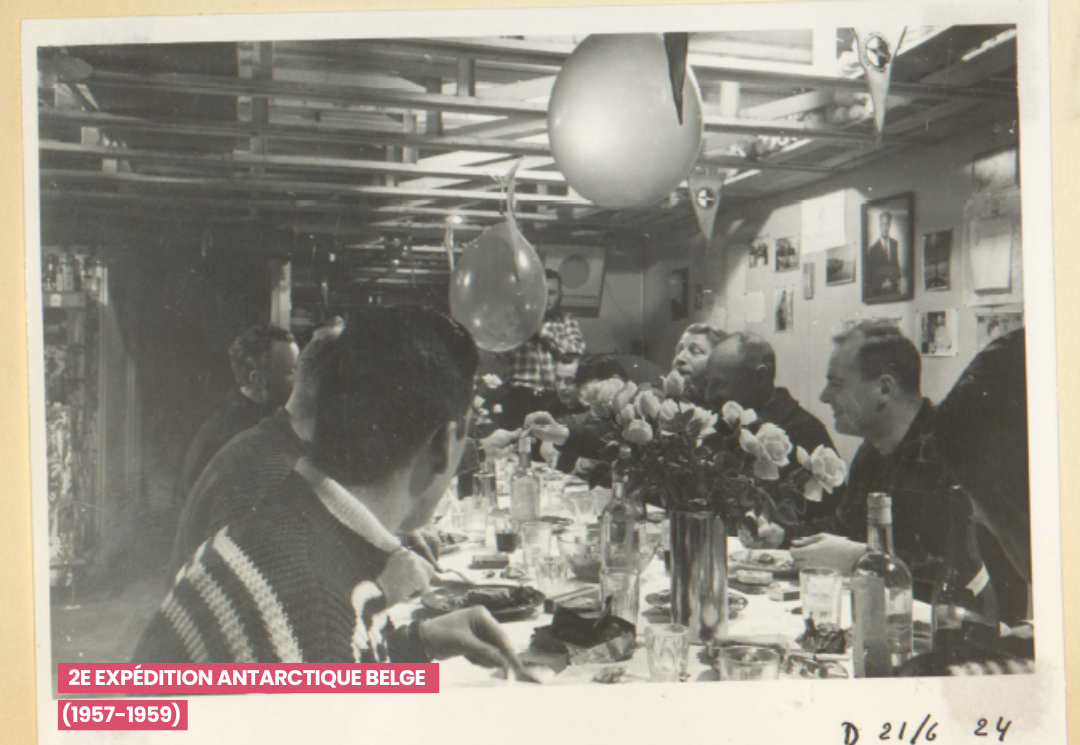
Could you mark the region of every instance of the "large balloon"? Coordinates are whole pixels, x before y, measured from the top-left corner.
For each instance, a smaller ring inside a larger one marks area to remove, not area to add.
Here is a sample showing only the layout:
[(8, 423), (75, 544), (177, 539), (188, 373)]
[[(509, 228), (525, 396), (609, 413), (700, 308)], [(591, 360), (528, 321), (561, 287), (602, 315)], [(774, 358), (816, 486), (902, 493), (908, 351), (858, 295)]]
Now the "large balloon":
[(646, 205), (663, 199), (687, 177), (695, 162), (702, 141), (703, 119), (700, 92), (692, 71), (688, 69), (683, 84), (683, 124), (679, 120), (664, 42), (660, 34), (590, 35), (573, 52), (558, 75), (549, 104), (548, 121), (550, 143), (556, 164), (571, 186), (584, 197), (605, 208), (618, 209)]
[(450, 290), (451, 315), (469, 330), (480, 348), (492, 352), (503, 352), (513, 349), (531, 338), (540, 327), (546, 310), (547, 294), (544, 268), (536, 252), (520, 233), (511, 219), (487, 230), (473, 243), (467, 246), (453, 273)]

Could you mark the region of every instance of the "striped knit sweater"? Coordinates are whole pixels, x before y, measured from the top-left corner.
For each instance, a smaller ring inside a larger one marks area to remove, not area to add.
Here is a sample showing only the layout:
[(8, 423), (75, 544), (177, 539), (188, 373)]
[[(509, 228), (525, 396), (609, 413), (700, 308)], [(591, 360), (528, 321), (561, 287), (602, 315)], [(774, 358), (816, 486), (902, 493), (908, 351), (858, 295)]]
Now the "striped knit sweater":
[(199, 547), (177, 576), (176, 583), (148, 627), (135, 651), (134, 662), (161, 662), (428, 662), (414, 624), (397, 630), (388, 618), (385, 599), (376, 582), (394, 551), (403, 549), (399, 541), (382, 527), (370, 512), (342, 487), (318, 471), (307, 459), (301, 459), (279, 493), (258, 503), (249, 517), (222, 529)]

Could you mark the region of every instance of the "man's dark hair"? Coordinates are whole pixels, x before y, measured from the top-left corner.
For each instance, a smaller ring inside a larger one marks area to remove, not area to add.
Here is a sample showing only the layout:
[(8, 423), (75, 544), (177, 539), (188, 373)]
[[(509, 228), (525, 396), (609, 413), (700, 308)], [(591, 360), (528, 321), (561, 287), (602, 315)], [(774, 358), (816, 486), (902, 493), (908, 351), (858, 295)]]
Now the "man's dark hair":
[(918, 350), (912, 341), (903, 335), (893, 323), (886, 321), (868, 321), (859, 324), (849, 330), (834, 337), (833, 342), (840, 345), (855, 341), (862, 341), (856, 357), (863, 379), (875, 379), (885, 375), (893, 377), (903, 393), (918, 395), (921, 389), (921, 360)]
[(338, 339), (344, 327), (344, 324), (325, 327), (316, 331), (312, 338), (301, 352), (297, 360), (295, 389), (303, 388), (308, 395), (314, 395), (318, 389), (335, 359)]
[(562, 283), (562, 279), (560, 274), (556, 270), (548, 268), (550, 269), (545, 269), (545, 279), (554, 279), (558, 280), (561, 287)]
[(586, 354), (581, 357), (575, 376), (575, 384), (580, 387), (592, 381), (605, 380), (612, 378), (619, 378), (625, 381), (628, 377), (626, 370), (620, 362), (611, 356), (602, 354)]
[(318, 391), (312, 458), (332, 477), (348, 484), (373, 484), (385, 479), (413, 458), (427, 439), (438, 428), (452, 421), (464, 424), (474, 396), (473, 382), (481, 359), (474, 340), (459, 323), (435, 311), (413, 307), (366, 308), (352, 315), (336, 344), (336, 355)]
[(235, 382), (240, 387), (248, 386), (251, 373), (257, 370), (264, 372), (273, 342), (295, 343), (295, 338), (289, 331), (269, 324), (262, 324), (247, 329), (234, 340), (229, 350), (229, 359)]

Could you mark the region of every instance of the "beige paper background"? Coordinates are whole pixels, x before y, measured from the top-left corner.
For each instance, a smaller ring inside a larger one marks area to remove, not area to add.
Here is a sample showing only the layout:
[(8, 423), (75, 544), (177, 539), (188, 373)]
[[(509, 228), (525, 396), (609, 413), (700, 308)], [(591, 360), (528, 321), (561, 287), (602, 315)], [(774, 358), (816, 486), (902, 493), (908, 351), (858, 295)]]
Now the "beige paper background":
[[(0, 5), (0, 73), (3, 77), (4, 105), (0, 113), (0, 143), (3, 180), (0, 219), (6, 239), (0, 252), (0, 334), (5, 352), (0, 372), (0, 432), (4, 433), (0, 470), (6, 487), (0, 496), (3, 518), (0, 524), (0, 741), (7, 743), (35, 742), (36, 718), (30, 480), (29, 412), (27, 379), (24, 220), (21, 126), (19, 22), (27, 18), (86, 17), (391, 9), (518, 7), (571, 7), (579, 4), (565, 0), (464, 0), (387, 2), (375, 0), (33, 0), (1, 0)], [(1058, 372), (1059, 386), (1063, 547), (1067, 666), (1072, 705), (1080, 679), (1080, 647), (1072, 637), (1080, 617), (1080, 548), (1075, 538), (1080, 529), (1080, 488), (1073, 486), (1080, 477), (1080, 462), (1072, 455), (1080, 444), (1080, 430), (1068, 413), (1080, 410), (1077, 368), (1080, 358), (1080, 340), (1071, 321), (1080, 314), (1080, 295), (1073, 286), (1080, 276), (1080, 252), (1067, 238), (1080, 232), (1074, 206), (1080, 196), (1080, 139), (1076, 135), (1080, 112), (1080, 50), (1080, 4), (1073, 0), (1050, 0), (1050, 33), (1053, 146), (1054, 233), (1059, 242), (1056, 256)], [(627, 701), (624, 718), (643, 719), (639, 731), (642, 741), (662, 735), (722, 742), (734, 733), (723, 731), (725, 694), (716, 688), (712, 710), (694, 709), (709, 720), (680, 731), (679, 720), (652, 721)], [(572, 736), (555, 725), (557, 711), (568, 697), (540, 690), (529, 698), (535, 720), (521, 721), (506, 734), (511, 743)], [(470, 706), (469, 692), (451, 697), (465, 726), (446, 727), (440, 740), (458, 740), (457, 733), (480, 734), (464, 722), (472, 718), (496, 715), (502, 705), (511, 705), (512, 691), (488, 693), (482, 706)], [(255, 706), (229, 707), (238, 701), (220, 699), (193, 707), (192, 718), (222, 721), (235, 709), (250, 717)], [(964, 697), (999, 694), (1006, 679), (987, 680), (970, 686)], [(626, 688), (601, 691), (596, 697), (609, 717), (618, 707)], [(802, 742), (842, 742), (838, 729), (825, 733), (789, 733)], [(269, 734), (267, 722), (235, 722), (234, 742), (245, 732)], [(1037, 716), (1037, 691), (1034, 698), (1019, 694), (1016, 715)], [(382, 699), (365, 699), (357, 704), (383, 728), (394, 718), (369, 711)], [(653, 5), (664, 1), (591, 0), (592, 6)], [(356, 739), (373, 734), (337, 721), (340, 731)], [(1070, 742), (1080, 742), (1080, 716), (1070, 716)], [(592, 712), (572, 710), (563, 721), (589, 722)], [(836, 722), (859, 715), (857, 708), (836, 712)], [(432, 730), (422, 722), (398, 720), (398, 726)], [(910, 719), (923, 712), (897, 710), (893, 717)], [(117, 741), (138, 742), (144, 738), (134, 733)], [(865, 682), (859, 693), (870, 693), (877, 682)], [(862, 741), (876, 740), (877, 731), (866, 730)], [(1006, 740), (1025, 741), (1019, 728)], [(959, 732), (949, 742), (973, 741)], [(196, 742), (195, 733), (170, 736)], [(284, 707), (294, 711), (299, 700), (293, 697)], [(792, 687), (789, 695), (802, 698), (805, 691)], [(318, 728), (336, 723), (320, 716)], [(887, 698), (891, 689), (883, 684), (879, 691)], [(82, 741), (78, 734), (70, 733), (70, 742)], [(674, 710), (665, 703), (664, 716)], [(738, 741), (753, 737), (746, 731)], [(48, 655), (48, 639), (41, 648)]]

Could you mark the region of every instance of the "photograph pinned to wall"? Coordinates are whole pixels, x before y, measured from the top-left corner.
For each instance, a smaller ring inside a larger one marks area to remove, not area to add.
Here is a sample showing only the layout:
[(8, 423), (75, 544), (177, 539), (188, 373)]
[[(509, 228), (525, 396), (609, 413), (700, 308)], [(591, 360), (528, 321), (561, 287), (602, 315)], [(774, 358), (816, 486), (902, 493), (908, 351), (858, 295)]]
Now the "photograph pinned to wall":
[(684, 267), (670, 273), (668, 279), (668, 291), (671, 304), (671, 317), (672, 321), (684, 320), (688, 318), (690, 305), (689, 292), (689, 269)]
[(803, 296), (805, 300), (810, 300), (814, 298), (815, 286), (815, 263), (803, 264)]
[(826, 252), (825, 271), (826, 286), (832, 286), (853, 283), (856, 277), (856, 264), (855, 247), (852, 243), (830, 249)]
[(894, 302), (908, 300), (913, 298), (914, 252), (912, 237), (914, 232), (914, 193), (906, 193), (865, 203), (862, 208), (862, 301), (867, 304)]
[(776, 264), (775, 268), (776, 272), (792, 271), (798, 268), (799, 264), (799, 248), (797, 235), (777, 239), (775, 249), (775, 258)]
[(923, 255), (924, 289), (928, 291), (944, 291), (950, 289), (951, 283), (950, 262), (952, 243), (952, 229), (923, 235)]
[(793, 333), (794, 317), (794, 298), (795, 290), (793, 285), (774, 288), (774, 301), (775, 331), (779, 333)]
[(769, 265), (769, 246), (768, 241), (764, 238), (760, 237), (751, 242), (749, 253), (749, 268), (755, 268)]
[(558, 272), (561, 279), (562, 293), (561, 304), (563, 308), (579, 313), (588, 312), (598, 313), (601, 304), (604, 281), (606, 254), (606, 247), (557, 245), (544, 245), (539, 250), (545, 268)]
[(980, 351), (997, 338), (1020, 328), (1024, 325), (1022, 312), (986, 312), (978, 311), (976, 315), (976, 351)]
[(919, 313), (919, 343), (920, 351), (923, 356), (939, 357), (948, 356), (955, 356), (959, 353), (958, 334), (958, 312), (955, 308), (947, 310), (923, 312)]
[(1013, 145), (976, 154), (973, 160), (972, 172), (974, 193), (979, 194), (1009, 189), (1019, 186), (1019, 174), (1018, 149)]

